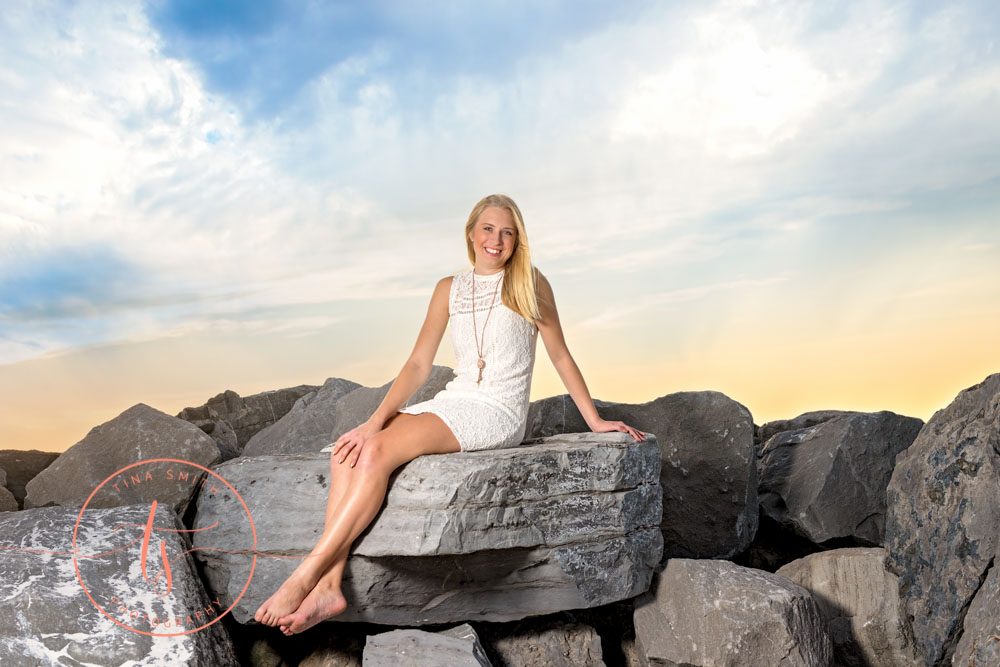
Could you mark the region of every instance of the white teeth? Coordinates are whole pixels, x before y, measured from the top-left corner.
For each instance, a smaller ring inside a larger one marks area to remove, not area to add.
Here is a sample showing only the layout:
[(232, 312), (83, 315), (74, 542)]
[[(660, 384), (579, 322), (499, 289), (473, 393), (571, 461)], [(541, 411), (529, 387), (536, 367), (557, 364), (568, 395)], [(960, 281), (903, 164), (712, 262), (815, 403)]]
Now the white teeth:
[(496, 251), (486, 248), (483, 249), (489, 254), (493, 255), (497, 255), (501, 254), (499, 250), (496, 250)]

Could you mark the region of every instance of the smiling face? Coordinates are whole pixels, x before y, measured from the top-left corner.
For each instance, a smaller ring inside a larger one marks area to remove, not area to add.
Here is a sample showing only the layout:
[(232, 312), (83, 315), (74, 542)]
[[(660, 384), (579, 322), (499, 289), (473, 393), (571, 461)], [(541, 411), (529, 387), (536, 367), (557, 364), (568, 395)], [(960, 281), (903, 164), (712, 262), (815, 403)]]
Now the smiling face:
[(514, 252), (517, 238), (517, 230), (511, 213), (507, 209), (490, 206), (482, 211), (469, 234), (475, 256), (475, 272), (481, 274), (495, 273), (503, 268)]

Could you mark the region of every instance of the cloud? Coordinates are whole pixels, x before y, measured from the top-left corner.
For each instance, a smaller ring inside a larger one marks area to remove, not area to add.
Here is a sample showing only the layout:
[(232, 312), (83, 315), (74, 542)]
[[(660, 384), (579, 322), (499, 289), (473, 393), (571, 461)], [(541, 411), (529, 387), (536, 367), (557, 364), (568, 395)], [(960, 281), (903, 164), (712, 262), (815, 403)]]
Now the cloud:
[(673, 305), (700, 300), (716, 292), (736, 291), (752, 288), (757, 288), (787, 281), (790, 277), (787, 273), (769, 277), (752, 279), (741, 279), (712, 284), (706, 284), (649, 294), (629, 299), (627, 303), (619, 303), (581, 321), (578, 326), (585, 328), (614, 329), (624, 327), (635, 322), (637, 317), (655, 320), (662, 311)]
[[(254, 309), (425, 295), (436, 277), (463, 267), (465, 253), (459, 230), (475, 198), (494, 190), (513, 194), (525, 212), (534, 253), (543, 270), (581, 279), (600, 271), (608, 284), (639, 285), (635, 303), (664, 304), (658, 286), (686, 271), (705, 285), (735, 285), (751, 252), (806, 256), (844, 220), (877, 221), (881, 238), (906, 243), (905, 225), (933, 192), (946, 201), (1000, 176), (1000, 134), (993, 103), (1000, 88), (1000, 54), (992, 45), (997, 9), (972, 2), (931, 9), (896, 3), (721, 2), (639, 5), (609, 10), (601, 4), (549, 4), (532, 10), (491, 2), (478, 9), (377, 4), (348, 10), (339, 5), (270, 3), (201, 19), (203, 3), (155, 2), (149, 11), (128, 2), (8, 5), (0, 16), (0, 88), (7, 103), (0, 105), (0, 312), (0, 362), (77, 344), (210, 326), (217, 319), (243, 323)], [(758, 266), (782, 262), (782, 256), (761, 254)], [(997, 200), (987, 193), (976, 198), (983, 211)]]

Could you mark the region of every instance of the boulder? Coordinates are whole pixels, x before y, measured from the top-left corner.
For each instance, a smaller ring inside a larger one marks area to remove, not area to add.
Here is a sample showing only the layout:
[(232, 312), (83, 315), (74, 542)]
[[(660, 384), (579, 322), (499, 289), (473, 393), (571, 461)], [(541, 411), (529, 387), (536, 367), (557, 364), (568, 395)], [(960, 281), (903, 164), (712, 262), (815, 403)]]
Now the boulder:
[[(361, 387), (352, 391), (338, 400), (335, 407), (334, 420), (327, 443), (333, 442), (344, 433), (366, 421), (374, 413), (389, 390), (394, 380), (379, 387)], [(449, 367), (434, 365), (427, 379), (404, 405), (408, 406), (431, 399), (439, 392), (455, 377), (453, 370)]]
[(652, 589), (637, 601), (634, 616), (637, 648), (642, 665), (718, 665), (758, 667), (763, 665), (817, 667), (832, 665), (832, 647), (825, 623), (810, 593), (782, 576), (742, 567), (726, 561), (710, 560), (669, 559), (665, 569), (656, 577)]
[(288, 413), (275, 423), (263, 429), (253, 436), (242, 450), (242, 456), (248, 456), (317, 452), (330, 442), (330, 434), (334, 424), (336, 412), (336, 403), (340, 398), (362, 386), (357, 383), (339, 378), (329, 378), (318, 391), (308, 393), (297, 400)]
[(230, 639), (222, 623), (206, 624), (225, 610), (205, 593), (181, 533), (173, 531), (184, 528), (166, 504), (158, 505), (153, 526), (170, 530), (152, 530), (147, 573), (161, 573), (160, 540), (171, 563), (172, 584), (168, 592), (163, 585), (155, 588), (144, 578), (140, 564), (143, 530), (150, 512), (149, 504), (83, 512), (76, 543), (79, 556), (74, 562), (74, 529), (80, 512), (74, 508), (50, 507), (0, 515), (0, 529), (6, 548), (0, 561), (0, 599), (4, 600), (4, 613), (0, 615), (0, 664), (21, 665), (183, 665), (213, 667), (238, 665)]
[(0, 466), (7, 472), (7, 481), (6, 486), (14, 495), (19, 505), (23, 505), (24, 499), (26, 494), (25, 487), (28, 482), (49, 465), (60, 455), (55, 452), (47, 452), (36, 450), (0, 450)]
[[(717, 391), (672, 393), (643, 404), (595, 403), (601, 418), (622, 421), (656, 436), (662, 449), (661, 483), (664, 495), (662, 529), (664, 541), (663, 557), (730, 558), (745, 550), (753, 540), (758, 524), (757, 476), (752, 417), (745, 407)], [(569, 395), (562, 395), (531, 402), (526, 437), (536, 438), (562, 433), (589, 430)]]
[(210, 399), (202, 406), (185, 408), (176, 416), (198, 426), (215, 440), (224, 460), (238, 456), (250, 439), (260, 431), (276, 422), (288, 413), (299, 398), (320, 388), (313, 385), (299, 385), (299, 386), (269, 391), (242, 397), (235, 391), (227, 390)]
[(766, 442), (779, 433), (786, 431), (791, 431), (815, 426), (835, 417), (853, 413), (853, 411), (833, 410), (823, 410), (819, 411), (812, 411), (801, 414), (791, 419), (775, 420), (764, 424), (758, 428), (756, 443), (759, 455)]
[(983, 667), (987, 665), (1000, 665), (1000, 568), (995, 558), (982, 585), (976, 593), (965, 616), (962, 635), (954, 652), (951, 664), (956, 667)]
[(19, 510), (18, 503), (13, 493), (6, 488), (7, 475), (3, 468), (0, 468), (0, 512), (9, 512)]
[[(592, 607), (637, 595), (647, 589), (662, 548), (660, 529), (659, 447), (654, 438), (638, 443), (623, 433), (554, 436), (515, 448), (422, 456), (401, 467), (392, 477), (385, 505), (368, 530), (355, 543), (342, 582), (349, 609), (334, 620), (413, 625), (480, 620), (505, 621), (567, 609)], [(238, 458), (214, 468), (244, 499), (256, 526), (258, 560), (250, 588), (234, 609), (234, 619), (245, 623), (297, 565), (297, 559), (267, 556), (307, 555), (321, 532), (328, 489), (329, 457), (323, 454)], [(251, 548), (246, 531), (227, 519), (244, 511), (237, 499), (198, 505), (194, 528), (217, 525), (211, 533), (194, 533), (195, 545), (217, 548), (197, 552), (211, 589), (225, 600), (234, 600), (254, 561), (238, 551)]]
[(192, 476), (189, 466), (183, 466), (187, 475), (174, 475), (179, 465), (169, 461), (143, 465), (142, 479), (133, 479), (128, 471), (109, 481), (110, 476), (132, 464), (151, 459), (176, 459), (208, 467), (221, 460), (218, 449), (212, 439), (194, 425), (140, 403), (128, 409), (113, 419), (92, 429), (82, 440), (71, 447), (28, 483), (24, 507), (30, 508), (54, 505), (81, 507), (100, 485), (100, 490), (91, 498), (89, 507), (102, 508), (157, 501), (169, 503), (178, 514), (182, 516), (195, 491), (202, 472)]
[(828, 624), (833, 645), (835, 664), (842, 667), (918, 667), (911, 640), (907, 637), (898, 590), (898, 578), (884, 568), (886, 553), (882, 548), (844, 548), (813, 554), (784, 566), (776, 572), (811, 592)]
[(362, 667), (396, 667), (401, 664), (411, 667), (491, 667), (474, 629), (468, 623), (437, 633), (413, 629), (396, 630), (369, 636), (365, 644)]
[(993, 374), (980, 383), (959, 393), (951, 404), (935, 413), (921, 430), (913, 444), (899, 456), (887, 490), (888, 508), (885, 543), (889, 555), (888, 567), (900, 577), (900, 594), (905, 602), (919, 656), (928, 664), (950, 661), (967, 607), (982, 583), (997, 550), (1000, 521), (1000, 374)]
[(886, 507), (886, 490), (898, 453), (911, 445), (924, 422), (918, 419), (901, 416), (888, 411), (874, 413), (849, 413), (831, 418), (815, 426), (778, 433), (765, 444), (760, 461), (761, 471), (759, 491), (761, 512), (787, 529), (818, 544), (839, 538), (849, 538), (865, 546), (882, 545)]
[(565, 619), (548, 617), (544, 619), (527, 619), (518, 622), (501, 624), (485, 624), (480, 630), (480, 635), (487, 648), (487, 653), (496, 667), (531, 665), (535, 667), (605, 667), (601, 639), (596, 630), (587, 624)]

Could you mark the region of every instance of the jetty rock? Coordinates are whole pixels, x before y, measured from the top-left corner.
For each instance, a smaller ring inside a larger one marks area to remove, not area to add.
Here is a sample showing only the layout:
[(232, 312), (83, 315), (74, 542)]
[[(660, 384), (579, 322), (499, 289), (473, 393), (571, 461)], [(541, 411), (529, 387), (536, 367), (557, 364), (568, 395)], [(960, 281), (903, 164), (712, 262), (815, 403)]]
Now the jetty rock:
[(899, 576), (899, 589), (906, 606), (918, 654), (927, 665), (949, 663), (962, 634), (963, 620), (972, 621), (968, 616), (974, 596), (983, 588), (1000, 546), (1000, 374), (993, 374), (978, 384), (960, 392), (950, 405), (936, 412), (922, 428), (911, 446), (899, 455), (888, 487), (885, 546), (888, 553), (887, 568)]
[(922, 420), (885, 411), (871, 413), (854, 412), (839, 414), (814, 425), (776, 433), (765, 443), (760, 460), (759, 494), (761, 513), (786, 529), (819, 544), (840, 538), (847, 538), (863, 546), (880, 546), (884, 538), (887, 488), (898, 454), (911, 445), (923, 425)]
[(403, 664), (409, 667), (492, 667), (475, 630), (468, 623), (435, 633), (414, 629), (399, 629), (367, 637), (363, 657), (362, 667), (396, 667)]
[[(147, 573), (160, 584), (156, 589), (145, 577), (140, 565), (144, 530), (150, 512), (150, 504), (83, 511), (73, 508), (47, 507), (0, 514), (0, 530), (5, 548), (0, 563), (0, 594), (5, 610), (0, 616), (0, 665), (184, 665), (194, 667), (238, 667), (232, 641), (221, 622), (213, 622), (226, 610), (207, 596), (181, 532), (183, 525), (166, 503), (157, 506), (148, 552)], [(171, 563), (171, 587), (163, 586), (160, 543)]]
[(5, 486), (14, 496), (19, 507), (23, 504), (26, 493), (25, 488), (26, 484), (55, 460), (60, 454), (55, 452), (45, 452), (37, 450), (19, 450), (9, 449), (0, 451), (0, 466), (7, 474)]
[(833, 650), (826, 623), (810, 593), (783, 576), (744, 567), (722, 560), (669, 559), (665, 569), (655, 577), (653, 587), (637, 601), (634, 613), (636, 647), (641, 665), (721, 665), (754, 667), (769, 666), (833, 667)]
[[(632, 404), (594, 401), (600, 416), (608, 420), (621, 420), (638, 429), (655, 435), (661, 447), (661, 482), (664, 498), (661, 528), (664, 541), (663, 558), (731, 558), (746, 550), (753, 541), (758, 527), (758, 480), (752, 416), (745, 406), (717, 391), (696, 391), (668, 394), (643, 404)], [(531, 402), (525, 436), (534, 438), (589, 430), (569, 395), (560, 395)]]
[[(122, 506), (137, 503), (168, 502), (181, 517), (196, 491), (198, 480), (208, 473), (203, 470), (220, 461), (220, 453), (214, 441), (199, 428), (184, 420), (139, 403), (109, 421), (95, 427), (79, 442), (68, 449), (26, 484), (25, 509), (52, 505), (81, 508), (89, 499), (88, 507), (99, 508)], [(130, 482), (133, 473), (138, 474), (142, 468), (136, 484)], [(173, 474), (182, 466), (184, 474)], [(201, 471), (186, 464), (201, 466)]]
[(19, 510), (18, 502), (15, 496), (7, 487), (7, 472), (2, 468), (0, 468), (0, 512), (9, 512)]
[[(508, 621), (570, 609), (588, 608), (636, 596), (647, 590), (662, 553), (661, 518), (660, 447), (653, 436), (640, 443), (623, 433), (580, 433), (545, 438), (512, 448), (420, 456), (394, 472), (382, 511), (354, 544), (342, 582), (349, 609), (333, 621), (359, 621), (410, 626), (468, 621)], [(237, 458), (213, 468), (241, 498), (227, 492), (198, 498), (193, 528), (214, 528), (194, 533), (194, 545), (209, 589), (228, 605), (238, 598), (253, 566), (252, 583), (233, 608), (234, 619), (244, 624), (312, 549), (321, 532), (329, 486), (329, 454), (316, 454)], [(237, 519), (248, 512), (254, 522), (256, 539)]]
[(319, 390), (301, 396), (287, 413), (277, 421), (258, 432), (250, 439), (242, 450), (241, 456), (249, 456), (302, 453), (318, 451), (330, 442), (329, 436), (335, 419), (336, 402), (345, 395), (361, 387), (360, 384), (340, 378), (328, 378)]
[(238, 456), (254, 435), (283, 418), (301, 397), (317, 391), (319, 387), (311, 385), (298, 386), (262, 392), (244, 397), (232, 390), (227, 390), (213, 397), (201, 406), (184, 408), (177, 416), (198, 426), (216, 442), (224, 461)]
[(886, 551), (881, 548), (843, 548), (815, 553), (785, 565), (776, 572), (811, 592), (828, 624), (834, 651), (834, 662), (839, 667), (919, 667), (922, 663), (917, 659), (904, 622), (905, 614), (898, 593), (898, 577), (885, 569)]

